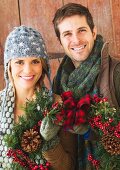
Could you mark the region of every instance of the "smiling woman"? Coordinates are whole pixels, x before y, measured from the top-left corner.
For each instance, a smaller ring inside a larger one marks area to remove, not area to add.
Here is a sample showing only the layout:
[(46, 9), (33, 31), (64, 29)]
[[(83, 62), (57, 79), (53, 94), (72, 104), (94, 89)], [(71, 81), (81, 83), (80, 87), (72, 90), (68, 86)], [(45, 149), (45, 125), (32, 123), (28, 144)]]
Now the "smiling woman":
[[(5, 89), (0, 92), (0, 169), (9, 170), (13, 169), (16, 170), (27, 170), (44, 169), (48, 170), (50, 165), (50, 169), (59, 170), (59, 169), (66, 170), (71, 166), (72, 159), (71, 159), (67, 149), (67, 155), (65, 148), (66, 144), (62, 144), (59, 139), (60, 135), (58, 132), (60, 128), (56, 124), (57, 128), (52, 131), (52, 138), (50, 141), (46, 141), (42, 135), (42, 131), (41, 133), (40, 130), (33, 127), (35, 120), (41, 120), (41, 117), (44, 117), (44, 110), (40, 109), (49, 101), (53, 102), (57, 99), (54, 97), (53, 99), (52, 91), (47, 89), (44, 84), (44, 79), (45, 75), (47, 76), (51, 86), (50, 75), (50, 70), (48, 60), (48, 56), (46, 50), (44, 41), (40, 33), (33, 29), (25, 26), (21, 26), (14, 29), (8, 36), (5, 44), (4, 61), (4, 65), (5, 71), (4, 75), (5, 77), (6, 85)], [(6, 143), (5, 138), (8, 135), (12, 135), (15, 131), (15, 126), (20, 127), (15, 134), (16, 135), (12, 143), (13, 149), (8, 155), (8, 150), (10, 146)], [(37, 94), (39, 94), (42, 100), (43, 104), (39, 103), (35, 106), (32, 105), (32, 111), (28, 111), (31, 116), (27, 116), (25, 109), (27, 106), (28, 101), (31, 102), (37, 102)], [(55, 156), (52, 156), (52, 158), (45, 157), (44, 154), (50, 152), (51, 149), (53, 153), (53, 148), (55, 152)], [(64, 169), (59, 166), (62, 164), (63, 158), (62, 154), (66, 155), (64, 156), (65, 164)], [(56, 160), (56, 152), (62, 155)], [(25, 129), (20, 125), (25, 119), (24, 125)], [(74, 135), (65, 135), (69, 139)], [(45, 95), (47, 90), (48, 92), (46, 97)], [(52, 129), (48, 128), (50, 133)], [(30, 147), (33, 147), (32, 152)], [(27, 126), (31, 127), (29, 130)], [(19, 139), (16, 141), (18, 135)], [(39, 123), (39, 129), (40, 127), (40, 121)], [(57, 160), (58, 164), (55, 164)], [(49, 124), (46, 122), (47, 126)], [(19, 145), (18, 143), (23, 143)], [(47, 162), (49, 160), (50, 164)]]
[(15, 87), (18, 89), (33, 89), (34, 92), (34, 87), (40, 78), (42, 74), (42, 64), (40, 59), (35, 57), (25, 58), (24, 56), (21, 60), (21, 58), (13, 59), (11, 62), (11, 72)]

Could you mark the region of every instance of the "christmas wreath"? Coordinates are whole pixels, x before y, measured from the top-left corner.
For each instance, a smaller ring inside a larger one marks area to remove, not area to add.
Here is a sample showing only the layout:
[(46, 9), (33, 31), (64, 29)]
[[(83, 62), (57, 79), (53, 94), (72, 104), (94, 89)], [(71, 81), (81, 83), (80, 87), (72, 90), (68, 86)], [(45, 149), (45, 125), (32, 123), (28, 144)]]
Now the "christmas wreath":
[(92, 129), (98, 134), (99, 140), (97, 143), (96, 156), (100, 159), (98, 160), (94, 159), (93, 155), (91, 154), (88, 155), (88, 159), (96, 169), (103, 170), (119, 170), (120, 168), (120, 111), (118, 108), (117, 110), (113, 107), (111, 107), (107, 99), (105, 98), (101, 98), (96, 95), (95, 94), (93, 98), (91, 98), (91, 103), (90, 112), (88, 118), (89, 124), (91, 128)]
[[(63, 106), (60, 112), (56, 115), (56, 119), (55, 121), (58, 125), (60, 121), (66, 130), (72, 131), (73, 133), (77, 133), (77, 128), (81, 126), (82, 125), (88, 124), (89, 128), (88, 132), (84, 134), (85, 138), (87, 137), (88, 139), (90, 131), (92, 130), (96, 133), (98, 137), (96, 142), (97, 148), (94, 155), (93, 156), (91, 152), (88, 153), (88, 161), (90, 161), (94, 169), (105, 170), (119, 170), (120, 168), (120, 111), (115, 109), (114, 107), (111, 107), (107, 99), (108, 98), (101, 98), (96, 95), (93, 96), (87, 95), (83, 97), (79, 100), (74, 97), (74, 93), (70, 91), (67, 91), (62, 94)], [(94, 156), (95, 154), (98, 159), (99, 157), (98, 161)]]
[[(69, 91), (62, 93), (61, 98), (62, 96), (62, 104), (57, 103), (53, 103), (53, 98), (49, 94), (47, 90), (43, 88), (38, 94), (36, 91), (36, 99), (26, 103), (26, 107), (24, 108), (26, 115), (19, 118), (19, 123), (14, 124), (13, 131), (13, 135), (6, 135), (4, 138), (7, 145), (10, 149), (8, 151), (8, 156), (13, 158), (12, 168), (15, 169), (23, 170), (27, 169), (32, 170), (48, 170), (51, 164), (45, 160), (42, 156), (42, 147), (46, 141), (42, 137), (40, 133), (40, 129), (42, 120), (50, 118), (54, 124), (58, 125), (63, 126), (65, 130), (68, 130), (74, 133), (77, 133), (77, 127), (80, 127), (82, 125), (89, 124), (89, 131), (84, 134), (88, 136), (91, 129), (97, 134), (98, 138), (97, 142), (97, 147), (95, 155), (97, 155), (97, 158), (94, 157), (90, 151), (88, 154), (88, 161), (90, 161), (94, 169), (105, 170), (120, 170), (120, 112), (113, 107), (112, 108), (106, 98), (101, 98), (96, 95), (92, 96), (88, 95), (88, 94), (80, 99), (79, 100), (75, 98), (73, 92)], [(40, 155), (42, 162), (37, 163), (35, 160), (36, 155)]]
[(12, 169), (27, 170), (25, 169), (34, 170), (48, 170), (50, 166), (50, 163), (45, 160), (42, 155), (42, 149), (46, 142), (41, 135), (40, 132), (41, 121), (47, 116), (51, 116), (51, 120), (59, 110), (60, 108), (59, 104), (56, 105), (55, 102), (53, 105), (53, 98), (50, 94), (48, 90), (46, 88), (42, 88), (41, 92), (36, 92), (36, 97), (34, 100), (28, 101), (26, 102), (26, 106), (23, 108), (25, 112), (24, 116), (19, 117), (19, 122), (14, 124), (13, 129), (13, 133), (9, 135), (8, 134), (4, 136), (4, 140), (8, 148), (7, 157), (12, 158), (12, 162), (11, 167)]

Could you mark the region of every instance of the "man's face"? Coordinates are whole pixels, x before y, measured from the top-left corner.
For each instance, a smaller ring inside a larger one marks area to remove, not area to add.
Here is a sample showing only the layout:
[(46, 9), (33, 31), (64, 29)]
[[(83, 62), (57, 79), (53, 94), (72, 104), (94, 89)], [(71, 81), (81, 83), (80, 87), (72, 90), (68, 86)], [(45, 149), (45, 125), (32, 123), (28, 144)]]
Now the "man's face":
[(95, 26), (92, 33), (91, 29), (87, 23), (85, 16), (76, 15), (69, 17), (68, 17), (64, 19), (58, 24), (58, 28), (60, 32), (60, 38), (61, 44), (63, 47), (65, 52), (72, 60), (76, 68), (77, 67), (82, 63), (80, 62), (82, 62), (88, 58), (92, 50), (94, 45), (94, 41), (96, 38), (97, 31)]

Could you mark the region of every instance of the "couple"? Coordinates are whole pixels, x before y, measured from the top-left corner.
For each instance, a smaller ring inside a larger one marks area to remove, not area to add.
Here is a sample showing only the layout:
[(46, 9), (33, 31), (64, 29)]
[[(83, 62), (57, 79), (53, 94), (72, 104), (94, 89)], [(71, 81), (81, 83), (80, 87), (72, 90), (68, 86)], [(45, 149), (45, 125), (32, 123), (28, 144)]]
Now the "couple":
[[(5, 70), (4, 75), (6, 83), (5, 89), (0, 92), (0, 166), (0, 170), (23, 169), (29, 169), (33, 170), (37, 169), (66, 170), (88, 170), (93, 169), (91, 164), (87, 159), (86, 141), (84, 138), (84, 134), (88, 133), (89, 129), (88, 125), (83, 125), (83, 127), (78, 128), (77, 132), (72, 133), (61, 129), (57, 133), (53, 134), (53, 138), (45, 142), (47, 147), (43, 148), (41, 154), (36, 155), (32, 158), (39, 166), (30, 167), (24, 166), (18, 166), (18, 162), (13, 166), (12, 159), (6, 156), (7, 151), (7, 147), (4, 141), (4, 134), (12, 134), (13, 124), (19, 122), (19, 116), (23, 116), (25, 113), (21, 107), (25, 106), (27, 100), (36, 99), (35, 92), (40, 92), (44, 85), (43, 81), (46, 74), (50, 81), (50, 70), (48, 62), (48, 56), (46, 50), (45, 45), (40, 33), (33, 29), (25, 26), (21, 26), (15, 28), (8, 36), (5, 43), (4, 60), (4, 68)], [(82, 97), (87, 94), (93, 94), (102, 95), (103, 97), (107, 97), (111, 105), (119, 109), (120, 103), (119, 97), (120, 89), (119, 83), (120, 81), (120, 63), (111, 58), (108, 53), (107, 43), (104, 43), (102, 36), (97, 34), (97, 29), (94, 24), (92, 16), (87, 8), (79, 4), (70, 3), (63, 6), (56, 11), (53, 21), (55, 32), (66, 54), (63, 59), (59, 67), (56, 75), (54, 79), (52, 88), (54, 101), (61, 101), (60, 97), (61, 93), (70, 90), (74, 88), (78, 90), (78, 95)], [(90, 132), (94, 138), (87, 139), (93, 151), (95, 146), (94, 134), (91, 130)], [(47, 133), (42, 132), (43, 128), (40, 132), (43, 139), (45, 141)], [(48, 134), (51, 130), (50, 127), (48, 122), (47, 130)], [(45, 166), (41, 166), (43, 162)]]

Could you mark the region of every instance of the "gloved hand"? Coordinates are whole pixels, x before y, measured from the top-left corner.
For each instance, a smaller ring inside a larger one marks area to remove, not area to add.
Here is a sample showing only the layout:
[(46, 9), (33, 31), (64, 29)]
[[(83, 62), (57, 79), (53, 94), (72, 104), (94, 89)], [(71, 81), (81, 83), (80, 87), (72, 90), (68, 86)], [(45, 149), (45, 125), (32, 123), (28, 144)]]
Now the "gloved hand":
[(86, 133), (89, 129), (89, 126), (86, 124), (83, 124), (76, 126), (74, 124), (73, 129), (69, 129), (70, 132), (73, 133), (82, 135)]
[(56, 136), (59, 130), (60, 130), (60, 126), (57, 125), (53, 123), (51, 118), (49, 116), (45, 116), (47, 117), (43, 118), (40, 128), (40, 133), (45, 140), (47, 141), (51, 140), (54, 136)]
[(98, 134), (95, 132), (97, 131), (95, 131), (89, 127), (90, 126), (86, 124), (82, 124), (78, 126), (73, 126), (73, 129), (69, 129), (70, 132), (73, 133), (83, 135), (85, 140), (89, 140), (88, 139), (93, 141), (94, 140), (98, 140)]

